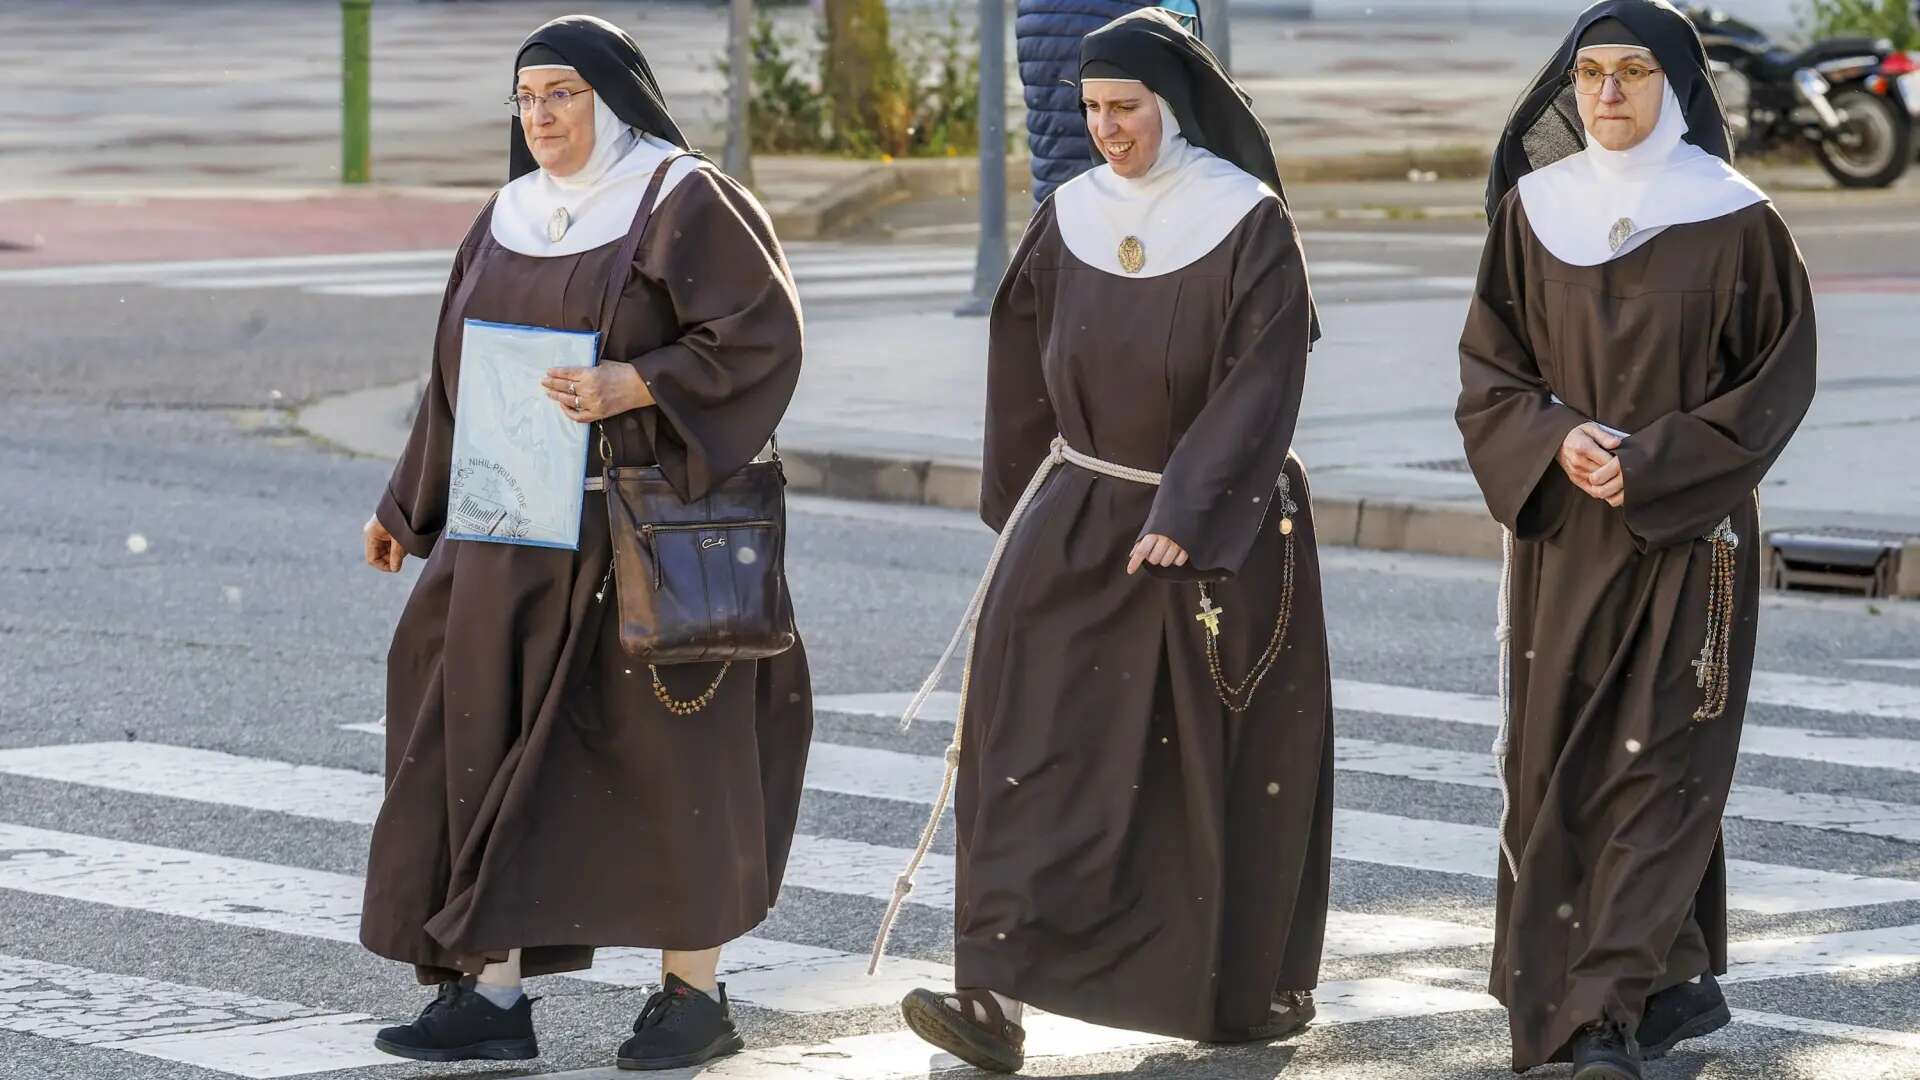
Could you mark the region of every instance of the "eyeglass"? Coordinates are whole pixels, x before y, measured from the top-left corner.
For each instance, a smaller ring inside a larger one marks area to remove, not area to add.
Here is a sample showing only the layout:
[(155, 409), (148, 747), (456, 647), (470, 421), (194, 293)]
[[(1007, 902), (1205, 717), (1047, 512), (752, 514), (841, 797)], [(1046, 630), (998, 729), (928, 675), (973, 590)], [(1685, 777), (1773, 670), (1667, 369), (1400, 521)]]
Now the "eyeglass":
[(573, 104), (574, 100), (592, 92), (590, 88), (579, 91), (571, 91), (564, 89), (556, 89), (545, 95), (537, 95), (530, 93), (520, 93), (504, 102), (518, 115), (524, 116), (532, 112), (537, 105), (546, 104), (554, 113), (563, 113)]
[(1623, 92), (1635, 90), (1646, 82), (1652, 75), (1664, 69), (1636, 62), (1629, 62), (1615, 71), (1609, 72), (1594, 64), (1581, 64), (1572, 69), (1571, 75), (1577, 93), (1590, 96), (1601, 93), (1608, 78), (1612, 78)]

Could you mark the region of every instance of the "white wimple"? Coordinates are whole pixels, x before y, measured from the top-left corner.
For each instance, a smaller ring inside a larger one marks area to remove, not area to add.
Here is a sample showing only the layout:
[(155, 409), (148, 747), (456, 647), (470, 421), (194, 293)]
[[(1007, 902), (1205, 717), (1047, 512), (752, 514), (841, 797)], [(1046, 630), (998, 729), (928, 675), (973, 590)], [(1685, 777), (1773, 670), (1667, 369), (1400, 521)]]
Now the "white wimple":
[(897, 877), (892, 896), (875, 941), (867, 973), (876, 972), (898, 912), (913, 887), (913, 879), (928, 852), (951, 794), (960, 756), (975, 643), (975, 632), (985, 599), (1012, 534), (1049, 475), (1062, 463), (1069, 463), (1101, 475), (1156, 487), (1162, 482), (1162, 474), (1115, 464), (1085, 455), (1068, 446), (1063, 436), (1054, 438), (1047, 458), (1042, 462), (1003, 525), (987, 566), (958, 628), (930, 674), (903, 713), (901, 724), (903, 731), (910, 725), (937, 687), (945, 669), (964, 638), (967, 646), (952, 742), (946, 752), (943, 778), (930, 817), (906, 869)]

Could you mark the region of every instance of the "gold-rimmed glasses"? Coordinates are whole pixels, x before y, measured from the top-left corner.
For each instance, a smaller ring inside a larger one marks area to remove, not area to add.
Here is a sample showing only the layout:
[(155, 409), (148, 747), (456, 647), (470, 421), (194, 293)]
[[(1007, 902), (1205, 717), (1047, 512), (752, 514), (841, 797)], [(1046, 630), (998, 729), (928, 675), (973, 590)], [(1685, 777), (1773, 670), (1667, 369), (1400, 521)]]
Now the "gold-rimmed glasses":
[(1576, 64), (1569, 74), (1577, 93), (1589, 96), (1600, 94), (1607, 80), (1612, 78), (1623, 93), (1630, 93), (1643, 86), (1652, 75), (1664, 70), (1642, 61), (1632, 60), (1609, 72), (1597, 63), (1586, 61)]

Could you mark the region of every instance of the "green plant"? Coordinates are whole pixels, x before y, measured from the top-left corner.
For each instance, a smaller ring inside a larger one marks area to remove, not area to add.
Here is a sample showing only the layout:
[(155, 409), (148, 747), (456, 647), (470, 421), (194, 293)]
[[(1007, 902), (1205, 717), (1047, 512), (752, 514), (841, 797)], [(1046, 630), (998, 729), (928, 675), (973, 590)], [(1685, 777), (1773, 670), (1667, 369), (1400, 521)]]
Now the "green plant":
[(1857, 35), (1889, 38), (1899, 49), (1920, 49), (1920, 29), (1911, 13), (1911, 0), (1807, 0), (1802, 15), (1803, 28), (1811, 38)]
[[(834, 153), (857, 157), (950, 156), (975, 151), (980, 123), (976, 49), (956, 7), (949, 6), (944, 21), (924, 34), (903, 33), (905, 48), (888, 47), (868, 57), (853, 80), (842, 71), (837, 91), (824, 85), (832, 68), (829, 23), (818, 23), (812, 42), (781, 34), (769, 17), (758, 19), (751, 39), (750, 116), (752, 150), (769, 153)], [(864, 98), (846, 88), (854, 84), (875, 88)], [(848, 55), (844, 42), (839, 55)]]
[(909, 129), (911, 153), (946, 157), (972, 151), (977, 147), (980, 117), (976, 50), (957, 10), (950, 9), (944, 25), (917, 42), (909, 53), (907, 63), (909, 99), (913, 125)]
[(796, 55), (797, 43), (780, 35), (770, 18), (759, 17), (750, 42), (752, 62), (751, 73), (750, 127), (753, 151), (774, 153), (818, 151), (823, 145), (826, 114), (820, 94), (802, 73), (803, 59)]

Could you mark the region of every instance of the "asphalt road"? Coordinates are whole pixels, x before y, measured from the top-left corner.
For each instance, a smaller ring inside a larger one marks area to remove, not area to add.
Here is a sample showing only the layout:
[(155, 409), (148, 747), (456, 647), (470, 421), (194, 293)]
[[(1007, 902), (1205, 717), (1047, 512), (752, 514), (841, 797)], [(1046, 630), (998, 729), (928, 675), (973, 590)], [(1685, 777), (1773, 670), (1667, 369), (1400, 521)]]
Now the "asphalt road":
[[(367, 1078), (564, 1072), (606, 1065), (643, 998), (644, 965), (595, 981), (550, 977), (535, 984), (544, 1056), (527, 1069), (380, 1064), (364, 1053), (364, 1018), (409, 1018), (425, 997), (406, 971), (362, 952), (350, 934), (381, 740), (358, 729), (381, 718), (384, 651), (413, 571), (396, 580), (359, 565), (359, 534), (387, 468), (315, 445), (287, 427), (283, 408), (311, 396), (404, 378), (421, 367), (435, 299), (324, 296), (296, 288), (205, 292), (142, 285), (0, 285), (0, 507), (0, 1047), (0, 1078), (265, 1076), (337, 1063), (313, 1076)], [(1331, 551), (1324, 558), (1344, 758), (1336, 801), (1346, 821), (1332, 904), (1361, 926), (1398, 928), (1407, 941), (1348, 940), (1327, 963), (1323, 1024), (1287, 1045), (1234, 1048), (1126, 1042), (1113, 1033), (1035, 1028), (1033, 1075), (1216, 1078), (1506, 1077), (1504, 1020), (1480, 991), (1492, 901), (1493, 848), (1474, 844), (1499, 811), (1486, 760), (1495, 567), (1477, 562)], [(1752, 708), (1729, 851), (1755, 865), (1734, 895), (1735, 1026), (1648, 1069), (1652, 1077), (1920, 1077), (1920, 605), (1770, 595), (1759, 648), (1770, 700)], [(911, 847), (946, 730), (930, 721), (905, 734), (857, 696), (912, 690), (945, 642), (987, 553), (989, 536), (965, 514), (803, 500), (794, 507), (790, 573), (823, 704), (801, 834), (871, 856), (872, 872), (809, 862), (757, 935), (756, 956), (808, 960), (732, 976), (750, 1046), (812, 1048), (786, 1066), (770, 1055), (737, 1062), (713, 1077), (895, 1076), (930, 1067), (900, 1036), (893, 988), (850, 973), (877, 923), (900, 849)], [(926, 885), (895, 935), (896, 983), (949, 960), (950, 917)], [(1906, 273), (1914, 232), (1806, 234), (1810, 260)], [(1409, 258), (1434, 277), (1472, 273), (1472, 246), (1441, 244)], [(849, 299), (814, 316), (855, 320), (871, 307)], [(1826, 225), (1871, 224), (1837, 212)]]

